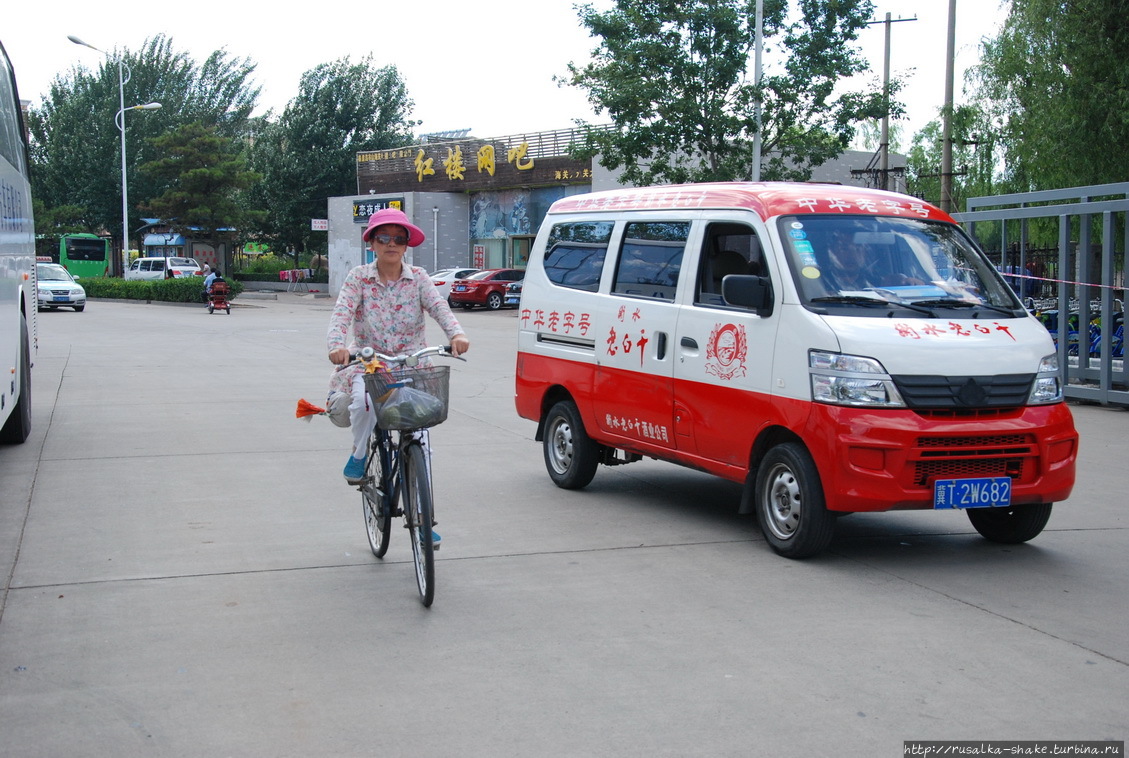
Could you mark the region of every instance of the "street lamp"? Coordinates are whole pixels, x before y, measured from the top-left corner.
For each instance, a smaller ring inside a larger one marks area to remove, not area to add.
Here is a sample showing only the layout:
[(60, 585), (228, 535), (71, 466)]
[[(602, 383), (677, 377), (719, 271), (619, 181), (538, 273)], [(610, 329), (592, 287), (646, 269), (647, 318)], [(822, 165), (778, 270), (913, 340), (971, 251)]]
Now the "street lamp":
[[(125, 112), (129, 110), (154, 110), (162, 107), (161, 103), (157, 102), (127, 107), (124, 104), (124, 85), (132, 77), (125, 63), (123, 57), (119, 55), (117, 59), (119, 71), (119, 100), (120, 108), (115, 116), (115, 124), (120, 131), (121, 139), (121, 174), (122, 196), (122, 229), (123, 233), (122, 248), (122, 257), (119, 266), (111, 266), (111, 273), (115, 275), (123, 275), (128, 263), (128, 209)], [(109, 57), (108, 53), (72, 35), (67, 36), (72, 43), (92, 49)]]

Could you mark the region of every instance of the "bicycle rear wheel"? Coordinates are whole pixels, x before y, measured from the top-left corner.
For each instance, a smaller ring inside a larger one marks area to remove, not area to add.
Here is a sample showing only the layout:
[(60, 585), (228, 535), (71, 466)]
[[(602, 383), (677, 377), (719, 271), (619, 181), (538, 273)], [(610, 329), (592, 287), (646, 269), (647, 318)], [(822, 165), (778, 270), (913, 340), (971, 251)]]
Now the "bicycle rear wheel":
[(418, 588), (424, 607), (430, 607), (434, 597), (435, 584), (434, 573), (434, 555), (432, 537), (432, 494), (428, 476), (424, 448), (417, 442), (411, 442), (401, 452), (402, 482), (404, 494), (404, 511), (406, 524), (410, 532)]
[(367, 533), (371, 550), (376, 557), (382, 558), (388, 549), (391, 523), (397, 494), (394, 487), (385, 481), (386, 462), (388, 451), (385, 440), (380, 437), (382, 433), (377, 431), (370, 449), (365, 474), (365, 478), (360, 488)]

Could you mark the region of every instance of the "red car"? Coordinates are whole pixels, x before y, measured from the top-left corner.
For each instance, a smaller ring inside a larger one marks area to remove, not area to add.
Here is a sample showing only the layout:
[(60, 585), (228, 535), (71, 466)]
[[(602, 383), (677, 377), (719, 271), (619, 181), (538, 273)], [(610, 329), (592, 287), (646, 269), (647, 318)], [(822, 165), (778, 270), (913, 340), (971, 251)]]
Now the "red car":
[(457, 279), (452, 284), (449, 299), (452, 305), (470, 308), (476, 305), (482, 305), (492, 310), (503, 308), (507, 284), (523, 280), (525, 271), (521, 269), (487, 269), (475, 273), (464, 279)]

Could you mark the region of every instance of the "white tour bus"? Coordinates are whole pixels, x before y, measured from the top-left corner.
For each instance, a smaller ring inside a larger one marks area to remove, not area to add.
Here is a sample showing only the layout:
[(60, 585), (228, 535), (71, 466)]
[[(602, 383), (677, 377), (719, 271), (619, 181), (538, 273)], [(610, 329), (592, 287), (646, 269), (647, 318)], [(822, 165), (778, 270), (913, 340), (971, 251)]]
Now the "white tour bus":
[(35, 274), (34, 228), (28, 169), (26, 135), (14, 73), (6, 52), (0, 43), (0, 358), (4, 371), (3, 384), (0, 388), (0, 443), (23, 443), (29, 435), (31, 428), (31, 371), (37, 346), (36, 337), (37, 298)]

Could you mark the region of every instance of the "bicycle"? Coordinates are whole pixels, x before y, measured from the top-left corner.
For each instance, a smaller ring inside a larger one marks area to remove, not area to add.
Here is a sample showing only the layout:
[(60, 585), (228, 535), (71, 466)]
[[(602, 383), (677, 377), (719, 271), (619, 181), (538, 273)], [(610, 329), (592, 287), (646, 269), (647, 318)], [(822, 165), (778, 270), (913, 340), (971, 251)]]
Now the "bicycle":
[(349, 365), (360, 362), (365, 368), (364, 378), (366, 390), (377, 413), (377, 424), (370, 442), (364, 477), (359, 485), (370, 547), (377, 558), (382, 558), (388, 549), (392, 520), (401, 515), (410, 534), (418, 589), (424, 606), (430, 607), (435, 596), (434, 547), (432, 539), (433, 509), (430, 469), (425, 448), (426, 430), (446, 420), (448, 409), (449, 366), (418, 365), (421, 358), (435, 355), (466, 360), (452, 354), (448, 346), (431, 346), (407, 355), (387, 356), (365, 347)]

